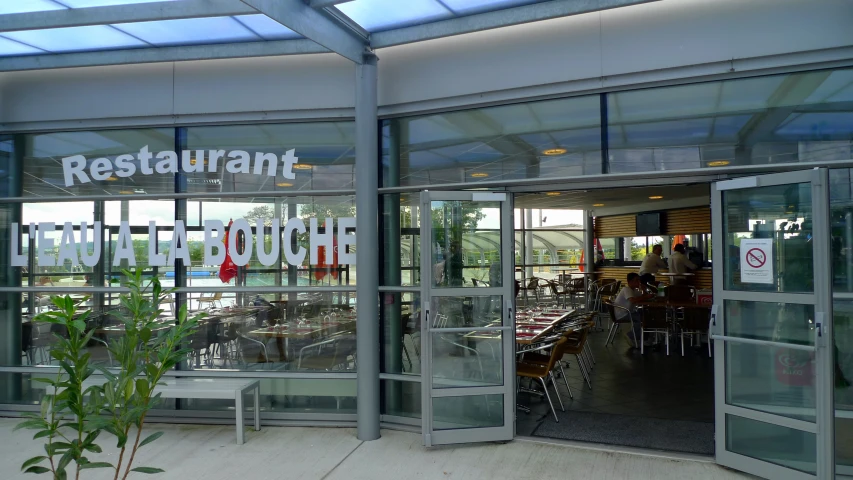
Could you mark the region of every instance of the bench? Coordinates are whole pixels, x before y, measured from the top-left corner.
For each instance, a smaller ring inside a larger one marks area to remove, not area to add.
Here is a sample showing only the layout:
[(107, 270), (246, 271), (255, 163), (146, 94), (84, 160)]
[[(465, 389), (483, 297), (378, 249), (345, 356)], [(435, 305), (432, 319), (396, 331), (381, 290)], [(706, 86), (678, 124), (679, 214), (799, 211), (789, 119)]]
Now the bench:
[[(245, 442), (244, 411), (244, 395), (250, 392), (254, 393), (254, 427), (256, 431), (260, 431), (260, 385), (259, 380), (195, 378), (166, 378), (161, 381), (162, 385), (157, 385), (154, 390), (154, 394), (161, 394), (161, 398), (190, 399), (214, 399), (235, 400), (237, 444), (241, 445)], [(102, 385), (106, 382), (103, 377), (91, 377), (82, 384), (84, 390), (91, 386)]]

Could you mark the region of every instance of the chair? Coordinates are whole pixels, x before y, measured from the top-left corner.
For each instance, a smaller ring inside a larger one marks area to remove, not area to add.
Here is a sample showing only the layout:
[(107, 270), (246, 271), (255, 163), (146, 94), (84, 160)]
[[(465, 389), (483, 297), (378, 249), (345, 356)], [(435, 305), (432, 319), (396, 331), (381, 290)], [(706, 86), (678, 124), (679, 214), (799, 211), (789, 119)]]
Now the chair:
[(583, 295), (585, 291), (585, 278), (579, 278), (577, 279), (571, 279), (565, 284), (570, 300), (572, 306), (575, 307), (577, 306), (577, 302), (576, 295)]
[(689, 334), (692, 347), (693, 335), (697, 335), (697, 340), (701, 340), (701, 334), (708, 336), (708, 353), (710, 358), (712, 356), (711, 345), (711, 340), (708, 334), (710, 313), (709, 307), (697, 306), (695, 307), (687, 307), (682, 309), (683, 318), (680, 321), (680, 337), (682, 356), (685, 356), (684, 343), (684, 336)]
[[(618, 331), (619, 327), (623, 324), (628, 324), (630, 329), (632, 327), (633, 317), (630, 310), (607, 301), (605, 304), (611, 320), (611, 324), (605, 346), (612, 344)], [(626, 311), (628, 314), (621, 318), (617, 317), (617, 309)]]
[(524, 293), (525, 302), (525, 306), (529, 305), (528, 292), (532, 291), (538, 303), (539, 299), (539, 279), (536, 277), (530, 277), (530, 278), (525, 286), (520, 286), (519, 291)]
[(548, 285), (552, 293), (552, 297), (557, 305), (565, 307), (567, 303), (566, 299), (570, 292), (562, 285), (554, 281), (548, 281)]
[(403, 372), (420, 374), (420, 360), (419, 349), (416, 348), (414, 339), (412, 334), (403, 334), (403, 355), (408, 364), (408, 369), (404, 368)]
[(663, 305), (647, 305), (643, 307), (641, 327), (641, 334), (639, 339), (641, 354), (644, 354), (644, 339), (646, 333), (652, 333), (656, 335), (662, 333), (665, 335), (666, 352), (669, 356), (669, 345), (670, 323), (667, 317), (667, 307)]
[(217, 302), (220, 308), (222, 307), (222, 292), (216, 292), (211, 296), (200, 296), (198, 299), (199, 309), (202, 309), (202, 304), (208, 304), (213, 307)]
[[(538, 350), (551, 350), (547, 364), (527, 363), (522, 360), (516, 363), (516, 377), (529, 378), (540, 381), (556, 422), (560, 423), (558, 418), (545, 381), (546, 378), (550, 378), (556, 389), (556, 384), (553, 374), (553, 370), (562, 356), (562, 349), (564, 344), (568, 341), (566, 337), (560, 337), (555, 343), (549, 343), (535, 347), (527, 352), (532, 352)], [(561, 406), (561, 410), (565, 411), (558, 391), (557, 396)]]

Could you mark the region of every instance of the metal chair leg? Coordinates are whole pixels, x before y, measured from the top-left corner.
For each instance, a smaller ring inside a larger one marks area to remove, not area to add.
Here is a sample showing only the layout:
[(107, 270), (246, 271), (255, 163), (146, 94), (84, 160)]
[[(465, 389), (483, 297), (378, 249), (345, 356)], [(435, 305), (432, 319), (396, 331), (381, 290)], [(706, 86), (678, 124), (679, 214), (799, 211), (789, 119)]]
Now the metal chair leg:
[(564, 371), (562, 362), (560, 362), (559, 365), (564, 381), (571, 399), (573, 399), (573, 394)]
[(554, 386), (557, 398), (561, 408), (561, 411), (565, 412), (565, 409), (563, 405), (561, 397), (559, 393), (556, 381), (556, 379), (553, 374), (553, 370), (549, 375), (550, 375), (552, 383)]
[(583, 362), (579, 355), (576, 355), (576, 359), (578, 363), (580, 371), (581, 371), (582, 375), (586, 382), (590, 390), (592, 390), (591, 382), (590, 379)]
[(554, 416), (556, 422), (559, 423), (559, 418), (558, 418), (549, 394), (544, 379), (540, 378), (539, 379), (541, 384), (542, 384), (544, 391), (546, 397), (549, 403), (552, 413)]

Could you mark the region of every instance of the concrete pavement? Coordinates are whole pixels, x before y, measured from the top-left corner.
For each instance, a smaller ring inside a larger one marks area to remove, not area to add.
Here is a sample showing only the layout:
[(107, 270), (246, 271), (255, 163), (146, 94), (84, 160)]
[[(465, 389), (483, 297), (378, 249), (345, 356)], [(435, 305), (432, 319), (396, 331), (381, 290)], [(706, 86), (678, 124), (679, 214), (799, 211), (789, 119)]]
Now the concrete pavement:
[[(373, 442), (359, 442), (353, 429), (286, 427), (265, 427), (259, 432), (247, 431), (247, 442), (241, 446), (235, 445), (235, 435), (233, 426), (149, 424), (145, 432), (165, 431), (164, 436), (142, 449), (134, 466), (151, 466), (165, 469), (166, 473), (158, 475), (131, 474), (130, 478), (229, 480), (304, 479), (340, 480), (365, 479), (509, 479), (514, 480), (544, 478), (595, 480), (619, 479), (660, 480), (688, 478), (692, 480), (753, 478), (720, 467), (710, 461), (676, 459), (646, 454), (617, 453), (603, 450), (518, 440), (505, 444), (485, 444), (423, 448), (419, 434), (383, 429), (381, 439)], [(0, 478), (8, 480), (40, 478), (21, 473), (20, 466), (23, 461), (44, 451), (39, 440), (32, 440), (32, 431), (11, 431), (19, 419), (0, 419), (0, 431), (4, 440), (0, 446)], [(105, 433), (100, 444), (105, 449), (97, 460), (110, 461), (116, 458), (114, 438)], [(80, 476), (85, 479), (113, 478), (106, 470), (91, 470)]]

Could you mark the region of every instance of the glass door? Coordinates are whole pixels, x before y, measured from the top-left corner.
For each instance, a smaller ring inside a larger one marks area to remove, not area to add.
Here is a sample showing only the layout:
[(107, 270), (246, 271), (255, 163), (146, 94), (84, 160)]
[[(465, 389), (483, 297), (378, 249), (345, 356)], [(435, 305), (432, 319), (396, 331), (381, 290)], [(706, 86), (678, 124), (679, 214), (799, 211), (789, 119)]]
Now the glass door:
[(833, 478), (832, 365), (831, 335), (830, 246), (828, 218), (828, 182), (826, 169), (811, 170), (735, 179), (716, 183), (712, 189), (714, 301), (710, 329), (714, 339), (715, 361), (716, 457), (720, 464), (763, 477), (776, 479)]
[(422, 416), (425, 446), (457, 443), (512, 440), (514, 434), (515, 390), (513, 283), (514, 250), (511, 196), (507, 193), (475, 192), (425, 192), (421, 194), (422, 347)]

